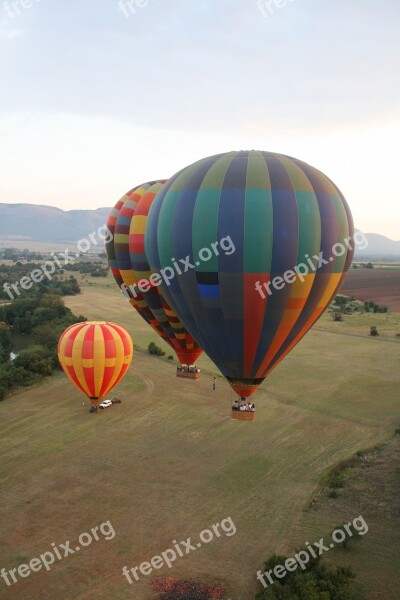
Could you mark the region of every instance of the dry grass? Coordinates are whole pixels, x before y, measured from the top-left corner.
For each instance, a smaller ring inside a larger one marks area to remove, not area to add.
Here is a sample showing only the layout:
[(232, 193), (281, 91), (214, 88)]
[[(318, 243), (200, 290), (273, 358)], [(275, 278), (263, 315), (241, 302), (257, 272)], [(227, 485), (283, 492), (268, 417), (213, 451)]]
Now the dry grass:
[[(99, 542), (56, 564), (50, 572), (37, 572), (6, 591), (11, 600), (57, 600), (72, 597), (76, 600), (125, 600), (129, 597), (145, 600), (153, 598), (148, 577), (131, 587), (122, 576), (121, 567), (137, 565), (170, 547), (172, 539), (185, 540), (230, 515), (238, 528), (235, 536), (218, 539), (176, 562), (172, 571), (163, 569), (154, 573), (223, 584), (233, 600), (251, 600), (257, 588), (255, 572), (272, 552), (289, 549), (303, 534), (302, 514), (328, 467), (388, 437), (399, 423), (398, 388), (398, 348), (396, 343), (313, 330), (270, 377), (257, 395), (258, 416), (253, 424), (231, 421), (229, 412), (231, 396), (228, 385), (220, 377), (215, 394), (211, 390), (213, 366), (206, 357), (198, 363), (209, 371), (197, 382), (174, 378), (174, 365), (138, 350), (132, 368), (116, 392), (124, 402), (96, 416), (82, 406), (82, 398), (60, 373), (44, 386), (23, 392), (0, 403), (2, 460), (0, 470), (2, 482), (0, 565), (8, 569), (47, 550), (52, 542), (76, 541), (79, 534), (110, 518), (116, 532), (115, 540)], [(72, 309), (94, 319), (116, 320), (130, 329), (137, 347), (144, 348), (157, 338), (107, 279), (85, 287), (83, 295), (67, 299)], [(317, 519), (311, 532), (319, 530)], [(383, 582), (389, 590), (390, 578)]]
[(400, 554), (400, 481), (399, 477), (400, 461), (400, 436), (398, 435), (386, 444), (365, 452), (348, 472), (347, 480), (337, 499), (330, 499), (326, 490), (316, 498), (311, 510), (305, 514), (301, 527), (296, 537), (299, 546), (307, 540), (314, 541), (340, 524), (348, 522), (361, 515), (368, 524), (368, 533), (362, 537), (362, 543), (349, 545), (347, 551), (340, 548), (329, 554), (326, 559), (338, 565), (352, 566), (357, 573), (356, 586), (359, 598), (374, 600), (398, 600), (400, 584), (399, 562)]

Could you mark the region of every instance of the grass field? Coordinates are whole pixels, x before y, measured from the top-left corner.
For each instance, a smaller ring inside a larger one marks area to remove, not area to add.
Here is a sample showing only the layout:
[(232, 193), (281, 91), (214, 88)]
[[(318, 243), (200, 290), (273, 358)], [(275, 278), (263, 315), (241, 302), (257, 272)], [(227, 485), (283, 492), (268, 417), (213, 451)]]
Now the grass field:
[(300, 528), (297, 533), (297, 541), (300, 546), (306, 540), (318, 539), (324, 531), (328, 540), (333, 529), (361, 515), (368, 524), (368, 533), (362, 537), (362, 544), (351, 545), (345, 550), (340, 546), (325, 555), (325, 559), (334, 564), (345, 566), (352, 566), (357, 573), (357, 589), (359, 598), (370, 598), (386, 600), (397, 600), (399, 596), (399, 573), (400, 483), (399, 475), (400, 463), (400, 436), (397, 435), (384, 444), (363, 453), (356, 466), (348, 471), (347, 480), (337, 499), (330, 498), (327, 489), (323, 488), (314, 498), (309, 510), (305, 511)]
[[(0, 469), (2, 482), (0, 567), (13, 568), (50, 549), (52, 543), (76, 542), (80, 534), (109, 519), (117, 533), (113, 540), (97, 542), (55, 564), (49, 572), (41, 571), (7, 589), (0, 579), (0, 597), (22, 600), (52, 599), (103, 600), (134, 598), (141, 600), (154, 598), (147, 576), (130, 586), (120, 572), (123, 566), (133, 567), (171, 547), (172, 540), (198, 539), (199, 532), (230, 516), (238, 529), (235, 536), (216, 539), (154, 575), (170, 575), (223, 584), (231, 600), (250, 600), (257, 589), (256, 572), (273, 551), (292, 553), (296, 544), (317, 540), (339, 522), (338, 512), (350, 510), (349, 520), (361, 513), (368, 522), (370, 506), (360, 494), (360, 504), (343, 506), (340, 499), (319, 504), (319, 511), (304, 512), (329, 467), (357, 452), (391, 437), (400, 420), (398, 399), (400, 339), (394, 336), (400, 318), (392, 316), (387, 334), (375, 339), (368, 336), (369, 325), (359, 330), (357, 314), (338, 324), (326, 316), (269, 377), (255, 398), (258, 410), (255, 423), (243, 423), (230, 420), (231, 393), (225, 381), (219, 377), (215, 394), (211, 391), (212, 375), (217, 370), (205, 356), (198, 361), (204, 373), (198, 382), (175, 379), (175, 363), (149, 356), (143, 349), (157, 338), (108, 279), (92, 281), (88, 278), (81, 295), (66, 300), (75, 313), (120, 322), (132, 333), (136, 348), (133, 365), (116, 392), (124, 402), (96, 415), (90, 415), (79, 394), (60, 373), (44, 385), (18, 394), (0, 403), (2, 458)], [(371, 517), (371, 527), (366, 540), (353, 551), (359, 575), (359, 598), (395, 600), (400, 581), (398, 573), (390, 565), (381, 572), (384, 543), (390, 544), (388, 552), (393, 563), (400, 549), (399, 538), (387, 527), (379, 530), (379, 520)], [(328, 559), (341, 562), (340, 552)], [(378, 595), (379, 578), (384, 593)], [(380, 320), (388, 315), (370, 315)], [(381, 554), (374, 563), (374, 551)]]

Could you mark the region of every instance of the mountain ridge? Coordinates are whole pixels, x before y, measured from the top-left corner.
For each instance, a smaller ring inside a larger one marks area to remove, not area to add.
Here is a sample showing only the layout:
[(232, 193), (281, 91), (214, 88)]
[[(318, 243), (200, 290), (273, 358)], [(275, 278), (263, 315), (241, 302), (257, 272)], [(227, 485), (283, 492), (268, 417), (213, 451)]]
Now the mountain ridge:
[[(60, 208), (47, 205), (22, 203), (14, 204), (0, 203), (0, 238), (5, 239), (23, 239), (42, 242), (74, 242), (87, 237), (91, 232), (95, 231), (106, 223), (111, 207), (102, 207), (95, 209), (80, 209), (64, 210)], [(393, 240), (383, 235), (375, 233), (365, 233), (368, 240), (368, 247), (364, 249), (357, 248), (355, 258), (359, 259), (377, 257), (386, 258), (400, 257), (400, 241)]]
[(57, 207), (21, 203), (13, 204), (0, 203), (0, 237), (13, 239), (17, 237), (33, 241), (48, 242), (64, 242), (77, 241), (86, 237), (91, 233), (106, 223), (111, 208), (104, 207), (93, 210), (82, 210), (76, 209), (65, 211)]

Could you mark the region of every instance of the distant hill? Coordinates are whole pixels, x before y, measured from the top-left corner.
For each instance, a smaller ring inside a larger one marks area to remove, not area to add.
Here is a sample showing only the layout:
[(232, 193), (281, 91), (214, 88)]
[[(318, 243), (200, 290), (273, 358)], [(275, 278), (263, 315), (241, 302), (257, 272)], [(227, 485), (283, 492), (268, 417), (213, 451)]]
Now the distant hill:
[[(23, 239), (42, 242), (75, 242), (86, 237), (106, 222), (111, 208), (101, 208), (94, 210), (75, 210), (67, 211), (57, 208), (43, 205), (21, 204), (0, 204), (0, 237), (4, 239)], [(394, 241), (382, 235), (370, 233), (367, 236), (369, 244), (365, 250), (356, 250), (356, 259), (361, 260), (369, 258), (400, 258), (400, 241)]]
[(360, 260), (368, 258), (400, 258), (400, 241), (394, 241), (382, 235), (374, 233), (367, 233), (366, 236), (368, 240), (368, 247), (362, 250), (356, 249), (355, 258)]
[(110, 208), (102, 208), (95, 210), (78, 210), (64, 211), (58, 208), (42, 205), (20, 204), (6, 204), (0, 203), (0, 237), (13, 239), (17, 238), (45, 242), (66, 242), (77, 241), (86, 237), (106, 222)]

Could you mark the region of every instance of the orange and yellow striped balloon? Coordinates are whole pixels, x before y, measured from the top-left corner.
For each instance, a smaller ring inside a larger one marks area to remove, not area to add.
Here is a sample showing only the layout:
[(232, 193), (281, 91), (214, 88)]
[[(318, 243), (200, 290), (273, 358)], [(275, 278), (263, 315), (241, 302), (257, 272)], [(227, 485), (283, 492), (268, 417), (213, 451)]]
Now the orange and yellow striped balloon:
[(132, 339), (125, 329), (115, 323), (105, 322), (85, 322), (73, 325), (64, 331), (59, 340), (58, 347), (58, 355), (61, 366), (68, 377), (91, 401), (96, 406), (119, 382), (124, 376), (131, 362), (133, 354), (133, 348)]

